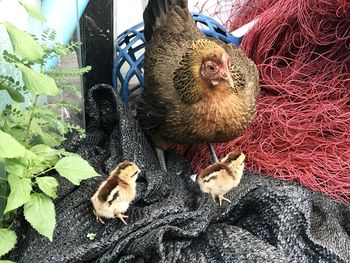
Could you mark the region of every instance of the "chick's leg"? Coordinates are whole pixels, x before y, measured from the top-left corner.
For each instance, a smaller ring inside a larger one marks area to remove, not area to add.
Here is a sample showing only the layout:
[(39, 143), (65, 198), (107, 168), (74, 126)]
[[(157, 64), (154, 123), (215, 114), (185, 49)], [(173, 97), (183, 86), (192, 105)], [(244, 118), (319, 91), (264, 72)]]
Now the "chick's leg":
[(93, 210), (94, 215), (96, 216), (96, 220), (102, 223), (102, 224), (106, 224), (105, 223), (101, 218), (96, 212), (97, 211)]
[(211, 143), (207, 143), (207, 145), (211, 154), (213, 163), (215, 163), (219, 162), (219, 160), (216, 153), (214, 148), (212, 144)]
[(115, 217), (120, 219), (126, 226), (127, 224), (127, 223), (124, 219), (124, 218), (128, 218), (129, 217), (121, 213), (117, 213), (115, 216)]
[(212, 192), (211, 195), (214, 202), (215, 204), (216, 202), (216, 197)]
[(105, 224), (105, 223), (102, 219), (101, 217), (97, 216), (97, 220), (103, 224)]
[(219, 204), (221, 207), (222, 201), (223, 200), (224, 200), (230, 203), (231, 203), (231, 201), (225, 197), (223, 196), (225, 195), (220, 195), (218, 196), (219, 200)]

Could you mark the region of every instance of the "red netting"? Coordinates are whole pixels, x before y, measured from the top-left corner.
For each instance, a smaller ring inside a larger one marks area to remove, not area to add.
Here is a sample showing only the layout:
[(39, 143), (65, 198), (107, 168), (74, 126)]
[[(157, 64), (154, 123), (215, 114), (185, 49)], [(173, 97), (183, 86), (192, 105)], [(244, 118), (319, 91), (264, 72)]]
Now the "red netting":
[[(245, 37), (241, 47), (258, 66), (261, 77), (260, 82), (262, 90), (259, 102), (257, 116), (251, 127), (242, 137), (224, 144), (217, 144), (215, 147), (220, 157), (232, 150), (241, 149), (247, 156), (247, 169), (266, 173), (280, 179), (295, 180), (310, 188), (328, 195), (335, 199), (350, 203), (350, 2), (343, 0), (249, 0), (242, 4), (236, 0), (219, 0), (216, 5), (210, 7), (208, 3), (198, 9), (217, 16), (230, 14), (228, 20), (223, 21), (227, 28), (234, 29), (258, 17), (258, 22)], [(189, 159), (195, 172), (210, 164), (210, 155), (205, 145), (198, 145), (189, 147), (178, 146), (177, 151)]]

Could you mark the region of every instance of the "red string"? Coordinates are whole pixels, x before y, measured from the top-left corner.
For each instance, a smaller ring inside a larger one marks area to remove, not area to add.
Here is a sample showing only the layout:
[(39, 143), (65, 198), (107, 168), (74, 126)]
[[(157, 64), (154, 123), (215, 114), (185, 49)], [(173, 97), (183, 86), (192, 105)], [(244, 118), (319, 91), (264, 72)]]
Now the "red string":
[[(248, 0), (243, 4), (236, 0), (218, 0), (215, 6), (205, 5), (198, 9), (212, 15), (230, 14), (229, 19), (221, 22), (232, 31), (259, 16), (258, 22), (244, 38), (241, 47), (256, 64), (260, 72), (260, 82), (262, 90), (259, 100), (257, 116), (251, 126), (242, 137), (227, 143), (214, 145), (220, 157), (233, 150), (242, 150), (247, 156), (247, 169), (251, 171), (262, 172), (280, 179), (295, 180), (312, 189), (323, 193), (339, 201), (350, 202), (350, 3), (346, 0)], [(176, 150), (190, 160), (194, 170), (199, 171), (210, 163), (210, 153), (204, 144), (189, 147), (177, 146)]]

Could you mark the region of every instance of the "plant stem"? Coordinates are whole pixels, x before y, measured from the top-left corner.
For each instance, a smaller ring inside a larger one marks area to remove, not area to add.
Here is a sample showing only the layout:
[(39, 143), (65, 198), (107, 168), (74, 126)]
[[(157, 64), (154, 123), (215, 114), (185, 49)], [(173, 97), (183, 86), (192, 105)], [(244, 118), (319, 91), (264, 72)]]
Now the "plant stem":
[(50, 171), (55, 169), (55, 167), (50, 167), (52, 168), (49, 168), (43, 171), (42, 174), (45, 174)]
[(8, 225), (7, 229), (11, 229), (14, 222), (14, 219), (9, 226)]
[[(37, 106), (39, 95), (36, 95), (35, 98), (32, 108), (32, 110), (28, 124), (25, 136), (23, 141), (26, 142), (29, 136), (31, 126), (33, 118), (34, 118), (34, 114)], [(44, 71), (44, 63), (43, 61), (40, 65), (40, 73), (43, 73)]]
[[(42, 174), (43, 174), (43, 175), (50, 171), (55, 169), (55, 167), (50, 167), (52, 168), (49, 168), (39, 173)], [(39, 174), (35, 174), (34, 177), (37, 177), (38, 175)]]
[(34, 118), (34, 115), (36, 108), (39, 96), (40, 95), (36, 95), (35, 98), (32, 108), (32, 110), (29, 120), (27, 127), (25, 136), (23, 141), (26, 142), (29, 136), (31, 126), (33, 118)]
[(8, 199), (8, 197), (0, 195), (0, 198), (7, 199)]

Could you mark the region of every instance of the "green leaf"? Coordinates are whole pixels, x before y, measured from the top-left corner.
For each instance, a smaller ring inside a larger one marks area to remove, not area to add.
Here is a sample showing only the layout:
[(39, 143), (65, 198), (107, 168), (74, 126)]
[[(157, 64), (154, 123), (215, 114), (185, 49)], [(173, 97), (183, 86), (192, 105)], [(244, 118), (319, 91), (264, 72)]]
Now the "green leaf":
[(0, 229), (0, 257), (6, 254), (11, 250), (13, 249), (16, 243), (17, 239), (15, 232), (11, 230), (7, 229)]
[(47, 47), (47, 46), (49, 42), (54, 42), (56, 38), (56, 34), (57, 35), (55, 30), (51, 28), (45, 28), (42, 33), (41, 38), (42, 41), (40, 42), (43, 43), (45, 45), (45, 49), (51, 49)]
[[(15, 164), (24, 166), (27, 169), (29, 169), (34, 165), (41, 161), (35, 153), (29, 150), (25, 149), (24, 155), (21, 157), (19, 158), (7, 159)], [(7, 168), (8, 172), (15, 173), (17, 174), (18, 173), (8, 169)]]
[(0, 263), (16, 263), (14, 261), (8, 260), (0, 260)]
[(48, 238), (52, 242), (54, 228), (56, 223), (55, 212), (54, 204), (50, 198), (44, 194), (34, 193), (30, 195), (30, 200), (25, 204), (24, 209), (24, 215), (26, 219), (32, 226), (35, 229), (41, 234)]
[(41, 173), (48, 168), (51, 167), (57, 162), (58, 158), (57, 158), (56, 162), (49, 163), (49, 159), (46, 160), (45, 157), (38, 156), (37, 154), (30, 150), (26, 150), (24, 156), (20, 158), (7, 159), (6, 162), (6, 168), (9, 173), (13, 173), (18, 175), (21, 177), (32, 177), (36, 174)]
[[(6, 50), (4, 50), (2, 54), (4, 60), (9, 63), (11, 64), (18, 63), (16, 62), (21, 63), (23, 62), (21, 61), (25, 62), (24, 61), (28, 63), (30, 62), (26, 61), (19, 56), (20, 55), (14, 54)], [(14, 80), (12, 77), (10, 79), (11, 81)], [(31, 63), (33, 63), (32, 61)], [(27, 63), (23, 63), (25, 64)]]
[(27, 150), (26, 148), (23, 158), (20, 158), (20, 161), (24, 161), (22, 163), (29, 168), (34, 164), (38, 162), (40, 162), (40, 158), (38, 158), (38, 157), (35, 153), (30, 150)]
[(11, 190), (8, 198), (6, 207), (4, 213), (6, 213), (19, 207), (26, 203), (30, 200), (30, 194), (32, 190), (31, 180), (28, 178), (21, 178), (15, 174), (9, 174), (7, 179)]
[(14, 174), (21, 178), (26, 177), (26, 168), (20, 160), (19, 162), (19, 158), (14, 158), (12, 159), (6, 159), (5, 162), (5, 168), (7, 173), (10, 174)]
[(44, 55), (44, 51), (38, 43), (27, 33), (19, 29), (10, 23), (9, 22), (5, 22), (4, 24), (8, 33), (10, 37), (13, 48), (16, 54), (20, 55), (20, 56), (29, 61), (34, 61), (39, 59), (43, 57)]
[(32, 147), (31, 150), (33, 152), (39, 157), (46, 163), (52, 165), (56, 164), (59, 159), (58, 155), (56, 151), (50, 147), (44, 144), (39, 144)]
[(67, 124), (63, 122), (60, 120), (58, 115), (56, 114), (51, 114), (51, 112), (47, 110), (46, 112), (43, 111), (35, 113), (35, 117), (38, 118), (38, 122), (45, 124), (50, 127), (57, 129), (58, 132), (62, 135), (64, 135), (67, 131)]
[(4, 212), (6, 205), (7, 200), (8, 192), (9, 191), (6, 177), (5, 170), (3, 170), (3, 161), (0, 160), (0, 202), (0, 228), (2, 228), (5, 224), (6, 226), (6, 217), (8, 217), (4, 215)]
[(89, 233), (86, 235), (89, 240), (94, 240), (96, 236), (96, 234), (94, 233)]
[(49, 75), (53, 77), (60, 77), (62, 78), (67, 77), (71, 77), (80, 76), (91, 71), (92, 67), (90, 66), (85, 66), (87, 67), (80, 68), (76, 68), (66, 69), (68, 68), (61, 69), (55, 68), (49, 71), (48, 74)]
[(97, 176), (99, 176), (86, 160), (83, 159), (79, 156), (67, 156), (69, 157), (65, 157), (58, 161), (54, 168), (58, 171), (60, 175), (66, 178), (74, 184), (79, 185), (82, 180), (90, 178)]
[(12, 158), (19, 157), (23, 156), (25, 152), (25, 148), (19, 143), (10, 135), (6, 133), (5, 133), (0, 130), (0, 158)]
[(20, 4), (24, 7), (30, 16), (42, 22), (45, 22), (46, 20), (46, 19), (41, 12), (38, 7), (32, 4), (25, 0), (19, 0)]
[(57, 180), (53, 177), (49, 176), (46, 176), (42, 177), (38, 177), (37, 176), (36, 181), (40, 189), (47, 195), (53, 198), (53, 199), (57, 198), (57, 190), (58, 184)]
[(33, 152), (29, 150), (25, 150), (25, 154), (20, 158), (10, 158), (6, 159), (5, 164), (5, 168), (8, 173), (17, 175), (20, 178), (25, 178), (25, 177), (29, 178), (33, 176), (33, 174), (35, 174), (43, 171), (43, 170), (48, 168), (47, 165), (42, 163), (43, 161)]
[(47, 144), (48, 146), (53, 147), (60, 145), (65, 139), (63, 136), (60, 136), (52, 132), (44, 132), (40, 134), (40, 137), (43, 143)]
[(14, 84), (9, 81), (5, 81), (5, 80), (0, 78), (0, 90), (7, 90), (8, 93), (12, 99), (13, 100), (17, 102), (24, 102), (24, 98), (22, 94), (15, 88), (15, 84)]
[(16, 63), (16, 65), (22, 72), (23, 81), (25, 86), (28, 90), (34, 94), (39, 95), (45, 94), (46, 95), (54, 96), (58, 94), (59, 92), (54, 80), (46, 75), (41, 73), (36, 72), (30, 68), (20, 63)]
[(73, 110), (77, 112), (81, 112), (81, 106), (79, 105), (75, 105), (71, 103), (63, 101), (61, 102), (59, 102), (54, 104), (50, 104), (47, 106), (53, 107), (64, 108)]
[(25, 100), (22, 94), (17, 90), (11, 87), (6, 87), (6, 89), (12, 100), (17, 101), (15, 102), (20, 102), (20, 103), (25, 101)]
[(35, 117), (32, 122), (31, 130), (33, 134), (33, 136), (39, 136), (41, 140), (39, 143), (43, 143), (50, 147), (54, 147), (54, 146), (58, 145), (57, 141), (52, 137), (50, 133), (44, 132), (43, 129), (42, 125)]

